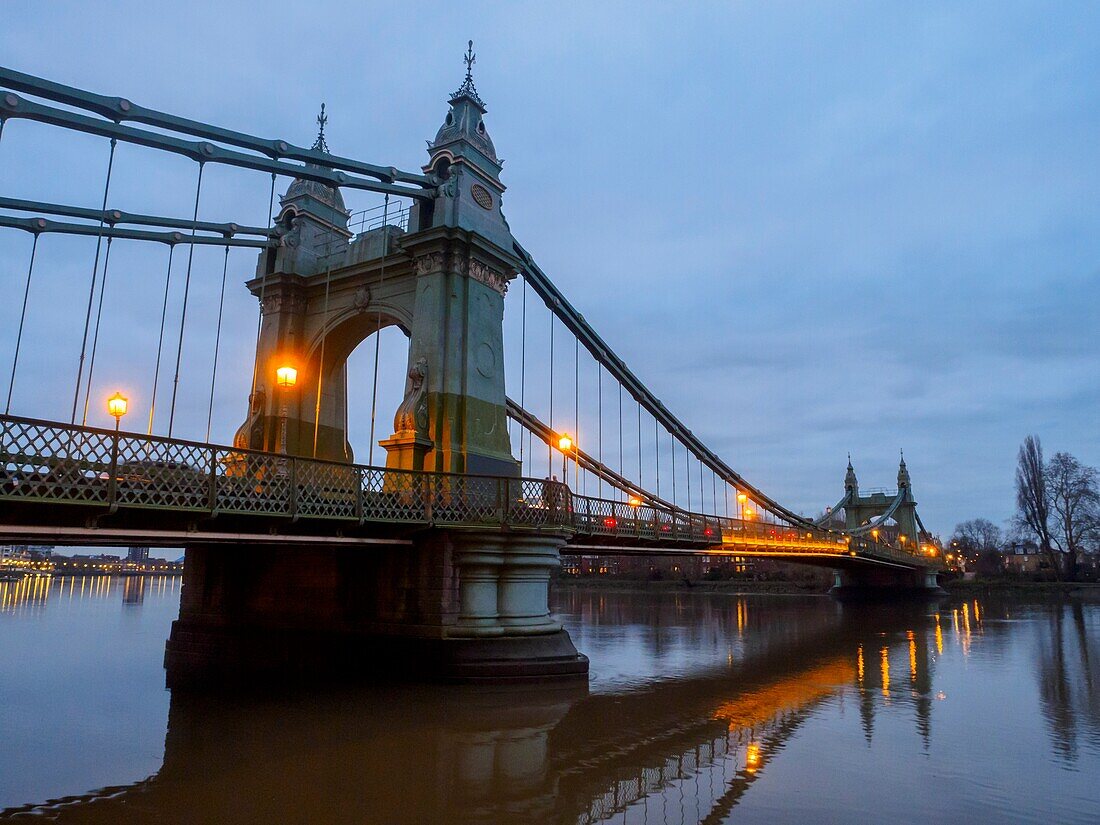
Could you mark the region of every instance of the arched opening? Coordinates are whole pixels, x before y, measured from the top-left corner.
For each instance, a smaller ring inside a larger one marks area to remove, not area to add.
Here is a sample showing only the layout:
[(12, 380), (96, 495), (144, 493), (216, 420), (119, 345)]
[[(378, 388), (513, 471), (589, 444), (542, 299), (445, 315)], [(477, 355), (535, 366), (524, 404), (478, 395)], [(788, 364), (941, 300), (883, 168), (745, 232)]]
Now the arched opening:
[[(309, 431), (301, 434), (305, 454), (327, 459), (385, 466), (385, 453), (376, 443), (390, 436), (395, 412), (404, 395), (407, 368), (409, 319), (392, 306), (350, 312), (332, 319), (323, 334), (314, 341), (310, 350), (308, 376), (320, 376), (320, 386), (312, 379), (302, 395), (303, 419)], [(372, 441), (372, 408), (374, 412)], [(377, 346), (377, 373), (375, 368)]]

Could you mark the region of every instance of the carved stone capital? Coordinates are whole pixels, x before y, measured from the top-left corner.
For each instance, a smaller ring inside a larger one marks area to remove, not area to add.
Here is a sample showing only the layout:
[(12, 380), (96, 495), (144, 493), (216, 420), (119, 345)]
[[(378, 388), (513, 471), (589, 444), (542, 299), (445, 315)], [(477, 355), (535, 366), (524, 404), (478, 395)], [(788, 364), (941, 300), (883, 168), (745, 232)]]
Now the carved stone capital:
[(475, 259), (471, 259), (468, 266), (469, 276), (470, 277), (503, 295), (507, 294), (508, 284), (508, 280), (506, 276)]
[(416, 259), (417, 275), (425, 275), (444, 270), (444, 254), (440, 251), (435, 251), (424, 254)]
[(261, 307), (263, 315), (268, 315), (286, 312), (294, 314), (303, 313), (306, 308), (306, 300), (299, 290), (292, 290), (281, 289), (276, 291), (269, 292), (265, 297)]

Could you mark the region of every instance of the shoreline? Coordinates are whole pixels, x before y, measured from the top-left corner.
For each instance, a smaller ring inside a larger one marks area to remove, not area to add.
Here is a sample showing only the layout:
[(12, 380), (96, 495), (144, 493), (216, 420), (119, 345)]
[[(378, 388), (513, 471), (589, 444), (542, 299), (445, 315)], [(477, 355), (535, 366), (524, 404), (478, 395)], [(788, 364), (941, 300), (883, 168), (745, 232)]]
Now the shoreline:
[[(810, 582), (721, 580), (710, 581), (611, 579), (591, 577), (579, 578), (562, 578), (554, 581), (553, 586), (561, 592), (585, 590), (625, 593), (718, 593), (729, 595), (783, 595), (828, 596), (829, 587)], [(1047, 600), (1071, 600), (1100, 601), (1100, 583), (1050, 582), (1037, 582), (1002, 580), (968, 580), (957, 579), (941, 584), (950, 596), (972, 597), (1025, 596)]]

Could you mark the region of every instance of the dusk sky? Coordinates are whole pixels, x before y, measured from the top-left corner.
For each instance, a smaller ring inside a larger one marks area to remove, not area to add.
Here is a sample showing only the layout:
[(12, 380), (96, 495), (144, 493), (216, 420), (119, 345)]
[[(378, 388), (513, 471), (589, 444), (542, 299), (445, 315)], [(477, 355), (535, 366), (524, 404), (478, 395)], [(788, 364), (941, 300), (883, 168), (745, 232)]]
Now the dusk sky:
[[(792, 509), (814, 514), (839, 499), (849, 450), (863, 487), (894, 487), (899, 447), (904, 449), (924, 523), (946, 537), (958, 521), (981, 516), (1003, 525), (1012, 514), (1015, 452), (1026, 434), (1039, 434), (1048, 453), (1063, 449), (1099, 466), (1100, 307), (1100, 4), (1090, 3), (830, 2), (687, 4), (600, 4), (266, 3), (261, 5), (50, 2), (6, 5), (0, 39), (3, 66), (240, 131), (309, 145), (322, 100), (330, 116), (327, 137), (334, 153), (411, 170), (419, 168), (461, 77), (467, 38), (475, 41), (475, 79), (508, 188), (503, 205), (513, 233), (602, 336), (675, 414), (733, 467)], [(42, 237), (12, 413), (68, 421), (95, 239)], [(120, 385), (135, 399), (134, 429), (144, 430), (166, 249), (118, 242), (112, 260), (89, 421), (107, 424), (100, 399)], [(13, 120), (0, 138), (0, 194), (98, 208), (108, 151), (106, 140)], [(212, 441), (228, 441), (245, 414), (256, 319), (256, 300), (241, 286), (256, 265), (253, 252), (236, 251), (230, 262)], [(196, 255), (181, 382), (181, 436), (204, 437), (222, 252), (200, 248)], [(196, 167), (189, 160), (120, 145), (109, 204), (128, 211), (191, 217)], [(212, 166), (204, 179), (200, 218), (257, 224), (266, 221), (268, 181), (263, 174)], [(6, 390), (31, 239), (25, 233), (0, 229), (0, 388)], [(370, 355), (365, 345), (352, 356), (353, 445), (366, 461)], [(392, 329), (383, 342), (389, 382), (379, 414), (387, 422), (400, 396), (404, 339)], [(517, 283), (507, 301), (509, 380), (516, 376)], [(349, 208), (373, 207), (378, 198), (345, 192)]]

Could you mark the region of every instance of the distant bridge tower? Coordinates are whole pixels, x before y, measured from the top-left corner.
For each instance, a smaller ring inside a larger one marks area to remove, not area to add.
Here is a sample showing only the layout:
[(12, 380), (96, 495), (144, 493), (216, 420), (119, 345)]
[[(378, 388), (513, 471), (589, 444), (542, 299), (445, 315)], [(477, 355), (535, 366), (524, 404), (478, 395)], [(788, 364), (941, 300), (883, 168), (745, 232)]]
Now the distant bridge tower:
[(845, 512), (845, 530), (850, 531), (863, 527), (872, 521), (885, 516), (894, 520), (898, 524), (899, 534), (914, 548), (919, 547), (920, 535), (916, 509), (917, 504), (913, 496), (909, 472), (902, 455), (897, 476), (898, 489), (895, 496), (877, 490), (861, 497), (856, 474), (849, 458), (845, 480), (845, 497), (843, 505)]

